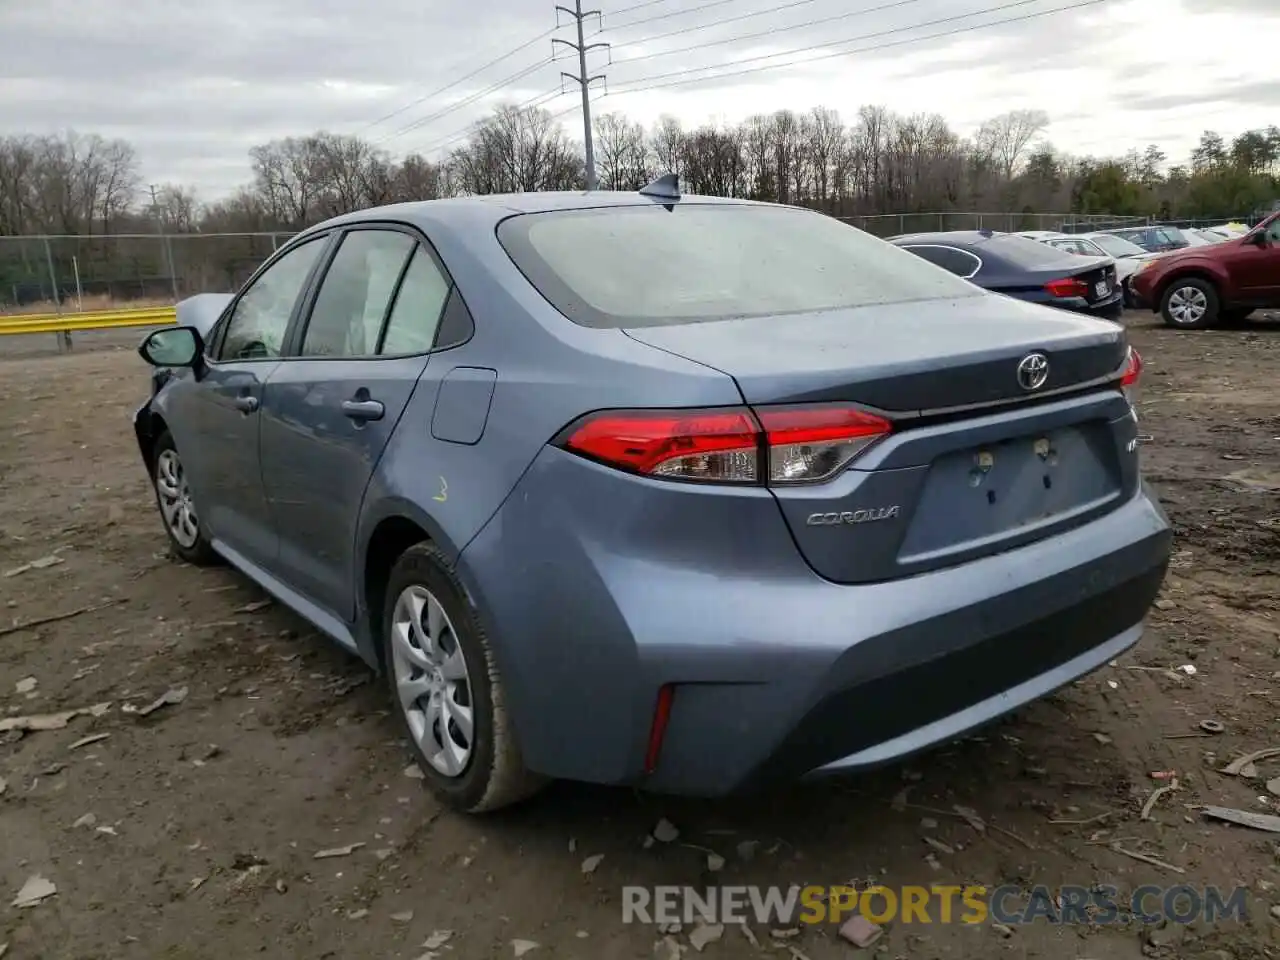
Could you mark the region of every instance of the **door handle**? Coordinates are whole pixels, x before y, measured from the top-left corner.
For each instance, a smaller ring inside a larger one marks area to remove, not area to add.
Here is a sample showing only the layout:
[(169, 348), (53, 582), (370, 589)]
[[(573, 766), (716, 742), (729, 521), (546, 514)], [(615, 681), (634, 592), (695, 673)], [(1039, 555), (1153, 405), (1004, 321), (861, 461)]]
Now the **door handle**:
[(373, 421), (380, 420), (384, 415), (385, 409), (383, 404), (378, 400), (344, 400), (341, 405), (343, 414), (349, 418), (358, 421)]
[(246, 414), (255, 412), (259, 406), (259, 400), (254, 396), (245, 395), (236, 397), (234, 402), (237, 409)]

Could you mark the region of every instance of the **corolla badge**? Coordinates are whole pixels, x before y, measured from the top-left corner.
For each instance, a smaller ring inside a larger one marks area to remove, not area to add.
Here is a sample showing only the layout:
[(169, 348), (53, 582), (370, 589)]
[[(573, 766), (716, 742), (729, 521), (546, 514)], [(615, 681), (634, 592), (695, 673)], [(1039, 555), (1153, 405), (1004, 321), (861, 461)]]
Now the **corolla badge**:
[(886, 520), (898, 517), (900, 513), (900, 505), (836, 512), (821, 512), (810, 514), (806, 520), (806, 525), (813, 526), (829, 526), (834, 525), (857, 524)]

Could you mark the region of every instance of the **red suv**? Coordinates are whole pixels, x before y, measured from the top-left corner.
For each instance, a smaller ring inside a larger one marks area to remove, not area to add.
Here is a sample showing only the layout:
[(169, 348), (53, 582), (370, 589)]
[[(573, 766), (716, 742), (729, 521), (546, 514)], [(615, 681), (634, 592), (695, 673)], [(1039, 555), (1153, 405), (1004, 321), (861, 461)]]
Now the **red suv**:
[(1242, 238), (1174, 251), (1145, 262), (1130, 279), (1130, 290), (1138, 305), (1160, 313), (1167, 324), (1174, 327), (1196, 329), (1242, 320), (1258, 308), (1280, 308), (1280, 211), (1271, 215)]

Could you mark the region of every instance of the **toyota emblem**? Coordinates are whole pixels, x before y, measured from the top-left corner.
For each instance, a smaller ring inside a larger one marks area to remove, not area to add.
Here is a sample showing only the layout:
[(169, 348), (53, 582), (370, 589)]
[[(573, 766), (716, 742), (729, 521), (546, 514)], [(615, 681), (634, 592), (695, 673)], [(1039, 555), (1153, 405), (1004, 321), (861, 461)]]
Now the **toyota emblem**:
[(1022, 359), (1017, 368), (1017, 379), (1020, 386), (1027, 391), (1033, 391), (1039, 389), (1046, 383), (1049, 373), (1049, 365), (1047, 357), (1040, 353), (1032, 353)]

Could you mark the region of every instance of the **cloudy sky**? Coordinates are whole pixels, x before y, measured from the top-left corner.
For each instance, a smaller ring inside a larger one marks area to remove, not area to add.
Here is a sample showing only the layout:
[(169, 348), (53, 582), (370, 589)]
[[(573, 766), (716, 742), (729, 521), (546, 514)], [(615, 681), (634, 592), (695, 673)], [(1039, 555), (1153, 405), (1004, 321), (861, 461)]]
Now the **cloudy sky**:
[[(587, 27), (591, 42), (610, 41), (613, 50), (592, 52), (590, 69), (608, 77), (593, 89), (594, 111), (622, 111), (647, 125), (666, 112), (692, 124), (711, 120), (738, 121), (750, 113), (825, 105), (851, 118), (861, 103), (880, 103), (900, 112), (938, 111), (965, 134), (989, 116), (1014, 108), (1041, 108), (1050, 114), (1049, 138), (1062, 150), (1112, 155), (1152, 142), (1181, 160), (1205, 128), (1233, 134), (1280, 121), (1280, 0), (781, 0), (589, 0), (604, 16)], [(576, 69), (576, 61), (551, 62), (553, 35), (573, 39), (570, 29), (555, 31), (554, 0), (91, 0), (0, 0), (0, 134), (75, 131), (128, 139), (136, 146), (148, 180), (193, 183), (205, 199), (214, 199), (250, 177), (246, 150), (254, 143), (320, 129), (363, 135), (394, 154), (416, 150), (437, 156), (467, 125), (500, 101), (543, 103), (580, 137), (581, 119), (573, 92), (560, 95), (559, 71)], [(467, 75), (518, 47), (519, 51), (474, 75)]]

